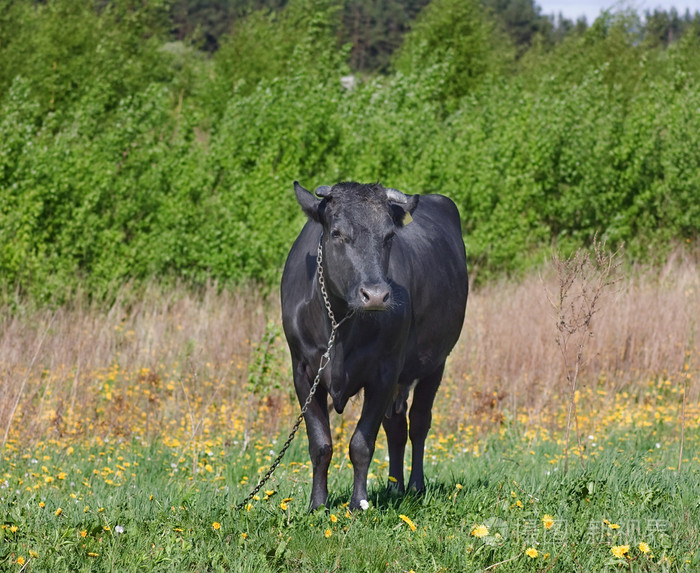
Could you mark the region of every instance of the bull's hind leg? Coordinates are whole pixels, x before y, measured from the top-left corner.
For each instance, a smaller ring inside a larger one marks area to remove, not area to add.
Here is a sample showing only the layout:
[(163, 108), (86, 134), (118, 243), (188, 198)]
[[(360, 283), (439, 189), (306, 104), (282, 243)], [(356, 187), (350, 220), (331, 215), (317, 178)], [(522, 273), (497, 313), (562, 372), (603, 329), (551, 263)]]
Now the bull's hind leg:
[[(326, 504), (328, 495), (327, 477), (332, 455), (332, 444), (327, 403), (327, 390), (320, 384), (304, 416), (309, 446), (309, 452), (313, 470), (313, 482), (310, 503), (311, 511)], [(294, 378), (296, 393), (301, 405), (305, 402), (309, 394), (312, 376), (310, 371), (298, 362), (294, 369)]]
[(404, 492), (404, 479), (403, 470), (404, 454), (408, 436), (406, 415), (404, 409), (397, 413), (393, 407), (389, 416), (384, 418), (383, 423), (383, 427), (386, 433), (389, 452), (390, 465), (389, 470), (389, 489), (393, 489), (399, 492)]
[(443, 375), (444, 367), (444, 362), (433, 374), (421, 379), (415, 389), (409, 416), (410, 423), (409, 434), (412, 446), (412, 466), (408, 486), (411, 490), (420, 491), (425, 489), (423, 465), (425, 442), (431, 424), (432, 416), (431, 412), (435, 396)]

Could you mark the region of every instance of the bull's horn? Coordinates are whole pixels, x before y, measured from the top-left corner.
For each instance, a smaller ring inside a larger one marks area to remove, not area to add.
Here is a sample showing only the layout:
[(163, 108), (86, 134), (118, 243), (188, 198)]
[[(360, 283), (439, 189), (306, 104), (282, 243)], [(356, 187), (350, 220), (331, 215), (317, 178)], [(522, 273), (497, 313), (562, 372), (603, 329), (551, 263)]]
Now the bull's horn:
[(327, 185), (323, 185), (316, 188), (315, 193), (318, 197), (330, 197), (330, 192), (332, 188), (331, 186)]

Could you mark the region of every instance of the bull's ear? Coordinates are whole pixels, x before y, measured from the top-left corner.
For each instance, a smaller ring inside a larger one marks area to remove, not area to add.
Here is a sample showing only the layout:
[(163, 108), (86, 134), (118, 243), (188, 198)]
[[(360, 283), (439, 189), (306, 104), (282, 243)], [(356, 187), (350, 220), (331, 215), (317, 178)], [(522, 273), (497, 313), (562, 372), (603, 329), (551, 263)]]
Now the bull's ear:
[(316, 221), (320, 221), (319, 208), (321, 200), (317, 198), (309, 191), (304, 188), (295, 180), (294, 185), (295, 194), (298, 202), (308, 217)]
[(412, 222), (412, 214), (418, 205), (419, 195), (408, 195), (395, 189), (387, 188), (387, 199), (392, 210), (395, 223), (399, 227), (404, 226)]

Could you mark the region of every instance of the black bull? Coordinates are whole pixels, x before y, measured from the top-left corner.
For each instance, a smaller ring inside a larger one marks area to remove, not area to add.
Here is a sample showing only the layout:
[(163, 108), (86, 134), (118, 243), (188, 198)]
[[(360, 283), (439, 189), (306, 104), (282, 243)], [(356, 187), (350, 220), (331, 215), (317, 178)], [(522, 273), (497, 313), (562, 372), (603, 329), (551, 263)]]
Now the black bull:
[[(280, 286), (284, 331), (290, 348), (296, 392), (300, 403), (305, 403), (331, 333), (331, 324), (318, 281), (317, 253), (320, 241), (323, 259), (322, 270), (332, 311), (338, 321), (352, 312), (351, 317), (340, 325), (328, 368), (322, 372), (321, 381), (305, 415), (313, 473), (311, 509), (327, 504), (327, 473), (333, 452), (328, 409), (328, 393), (337, 412), (342, 412), (350, 398), (364, 389), (363, 409), (349, 446), (355, 481), (350, 506), (357, 509), (367, 497), (367, 475), (380, 425), (385, 429), (389, 449), (391, 482), (400, 491), (404, 491), (403, 460), (408, 435), (412, 444), (412, 466), (408, 487), (424, 490), (423, 458), (425, 441), (431, 422), (431, 410), (448, 354), (457, 342), (464, 319), (468, 290), (465, 250), (457, 208), (451, 200), (441, 195), (412, 196), (375, 184), (341, 183), (316, 189), (319, 199), (295, 182), (296, 198), (309, 219), (289, 252)], [(411, 388), (414, 392), (409, 418), (410, 430), (406, 419), (407, 399)]]

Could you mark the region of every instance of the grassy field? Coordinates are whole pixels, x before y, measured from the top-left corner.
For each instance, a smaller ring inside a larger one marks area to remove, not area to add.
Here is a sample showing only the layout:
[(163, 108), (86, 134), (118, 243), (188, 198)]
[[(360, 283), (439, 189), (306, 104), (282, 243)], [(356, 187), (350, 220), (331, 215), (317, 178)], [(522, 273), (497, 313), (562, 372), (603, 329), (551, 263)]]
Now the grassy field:
[[(30, 447), (11, 442), (4, 454), (0, 569), (7, 570), (64, 571), (333, 571), (474, 571), (478, 570), (535, 571), (617, 570), (652, 571), (693, 571), (700, 568), (700, 468), (697, 407), (690, 409), (683, 461), (678, 472), (677, 407), (657, 402), (654, 408), (620, 399), (598, 434), (585, 437), (584, 468), (578, 462), (563, 476), (560, 441), (548, 437), (546, 428), (527, 432), (516, 424), (503, 424), (499, 430), (481, 437), (438, 433), (431, 438), (427, 456), (428, 488), (424, 495), (393, 496), (386, 494), (387, 458), (383, 440), (378, 445), (370, 479), (370, 509), (350, 514), (345, 507), (351, 491), (351, 473), (346, 455), (347, 437), (340, 425), (328, 512), (307, 513), (310, 471), (303, 438), (297, 441), (267, 487), (244, 511), (233, 510), (280, 445), (278, 441), (257, 440), (241, 453), (241, 438), (216, 436), (190, 444), (186, 435), (147, 443), (138, 435), (129, 440), (92, 438), (70, 447), (58, 440), (41, 441)], [(648, 396), (667, 393), (667, 388), (651, 385)]]
[(296, 414), (275, 300), (265, 300), (252, 289), (231, 294), (212, 288), (198, 295), (177, 291), (122, 292), (108, 312), (82, 303), (55, 310), (6, 309), (0, 318), (0, 429), (4, 435), (0, 463), (0, 571), (700, 571), (700, 416), (696, 322), (700, 312), (700, 273), (693, 259), (682, 259), (661, 270), (630, 272), (602, 304), (575, 396), (579, 424), (569, 443), (568, 473), (563, 462), (568, 392), (544, 287), (554, 278), (533, 276), (518, 283), (493, 284), (472, 293), (463, 337), (451, 358), (437, 404), (426, 456), (427, 491), (422, 495), (393, 496), (386, 492), (388, 461), (384, 437), (380, 435), (370, 476), (370, 508), (364, 512), (348, 513), (352, 473), (346, 447), (359, 411), (359, 399), (351, 403), (344, 416), (332, 416), (335, 440), (328, 511), (307, 512), (311, 472), (304, 434), (297, 438), (272, 479), (246, 509), (234, 510), (278, 453)]

